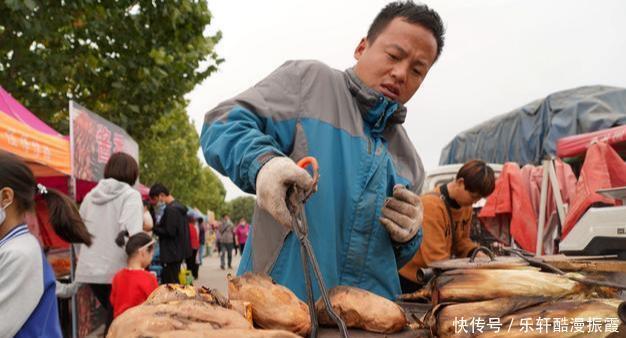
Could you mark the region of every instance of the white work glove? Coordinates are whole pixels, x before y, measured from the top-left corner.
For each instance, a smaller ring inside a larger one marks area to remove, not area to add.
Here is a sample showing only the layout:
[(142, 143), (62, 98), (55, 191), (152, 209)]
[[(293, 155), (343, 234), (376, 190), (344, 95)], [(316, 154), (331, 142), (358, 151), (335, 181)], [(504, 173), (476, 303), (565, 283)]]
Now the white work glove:
[(291, 228), (292, 224), (292, 217), (290, 212), (287, 207), (286, 200), (287, 189), (294, 184), (299, 188), (308, 191), (313, 188), (313, 179), (309, 173), (304, 169), (299, 167), (294, 161), (286, 157), (275, 157), (262, 166), (257, 175), (256, 184), (257, 200), (257, 204), (268, 212), (274, 219), (287, 228)]
[(423, 220), (423, 207), (419, 196), (402, 185), (394, 185), (393, 192), (393, 197), (388, 198), (382, 208), (380, 221), (385, 227), (393, 241), (400, 243), (406, 243), (416, 235)]

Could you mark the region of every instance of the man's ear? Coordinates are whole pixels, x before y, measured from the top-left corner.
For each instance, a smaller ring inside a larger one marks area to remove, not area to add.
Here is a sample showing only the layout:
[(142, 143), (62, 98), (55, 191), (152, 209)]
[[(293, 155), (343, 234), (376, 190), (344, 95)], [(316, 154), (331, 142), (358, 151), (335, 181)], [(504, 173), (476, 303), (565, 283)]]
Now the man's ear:
[(369, 44), (367, 38), (365, 37), (363, 37), (360, 41), (355, 50), (354, 54), (354, 58), (357, 60), (359, 60), (367, 48)]

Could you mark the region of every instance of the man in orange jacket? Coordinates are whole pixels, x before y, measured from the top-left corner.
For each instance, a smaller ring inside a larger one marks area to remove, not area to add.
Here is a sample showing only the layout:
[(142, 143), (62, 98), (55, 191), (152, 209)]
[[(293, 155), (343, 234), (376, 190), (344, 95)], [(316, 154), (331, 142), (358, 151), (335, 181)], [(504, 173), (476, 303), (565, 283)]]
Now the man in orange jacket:
[(424, 209), (423, 222), (423, 241), (415, 256), (399, 270), (403, 292), (411, 292), (418, 289), (416, 274), (420, 268), (427, 268), (429, 264), (435, 261), (448, 259), (452, 257), (468, 257), (479, 245), (470, 239), (471, 223), (473, 213), (472, 205), (481, 199), (490, 195), (495, 187), (495, 176), (493, 171), (485, 162), (478, 160), (471, 160), (463, 165), (458, 172), (455, 180), (447, 184), (437, 187), (434, 191), (421, 196), (422, 205)]

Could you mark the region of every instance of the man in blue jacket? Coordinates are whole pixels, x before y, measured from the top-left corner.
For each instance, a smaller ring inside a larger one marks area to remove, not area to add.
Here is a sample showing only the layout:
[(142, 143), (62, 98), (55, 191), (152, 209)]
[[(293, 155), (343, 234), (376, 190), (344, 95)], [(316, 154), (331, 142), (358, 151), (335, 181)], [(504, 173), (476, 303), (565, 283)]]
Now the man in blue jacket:
[[(401, 293), (397, 270), (413, 256), (421, 242), (422, 207), (418, 195), (423, 182), (423, 165), (402, 125), (406, 116), (405, 104), (418, 89), (443, 48), (443, 25), (437, 13), (426, 6), (407, 1), (390, 3), (380, 12), (355, 50), (356, 66), (342, 72), (315, 61), (289, 61), (253, 87), (207, 113), (201, 136), (203, 152), (209, 165), (227, 176), (244, 191), (258, 194), (253, 222), (255, 226), (246, 244), (238, 274), (250, 271), (268, 273), (277, 282), (290, 288), (303, 300), (306, 296), (299, 244), (291, 229), (292, 219), (285, 202), (287, 188), (292, 185), (311, 190), (312, 177), (294, 163), (307, 155), (318, 159), (320, 176), (318, 190), (306, 203), (305, 212), (309, 227), (309, 236), (327, 286), (349, 285), (368, 290), (390, 299)], [(320, 292), (314, 284), (315, 298)]]

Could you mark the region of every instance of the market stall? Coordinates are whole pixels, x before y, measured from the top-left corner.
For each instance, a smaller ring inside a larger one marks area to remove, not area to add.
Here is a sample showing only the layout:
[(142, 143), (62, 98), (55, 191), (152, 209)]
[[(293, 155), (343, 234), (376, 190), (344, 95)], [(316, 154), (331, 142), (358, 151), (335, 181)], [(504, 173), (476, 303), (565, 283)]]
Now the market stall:
[[(18, 155), (27, 163), (33, 172), (37, 181), (47, 187), (56, 189), (67, 194), (72, 194), (79, 203), (91, 189), (96, 186), (97, 182), (101, 177), (104, 164), (100, 163), (99, 175), (88, 177), (80, 177), (75, 180), (76, 191), (71, 191), (72, 177), (71, 152), (70, 138), (61, 134), (46, 124), (21, 104), (0, 86), (0, 150)], [(48, 220), (48, 212), (47, 207), (43, 201), (38, 201), (34, 211), (27, 215), (27, 221), (31, 232), (38, 238), (55, 273), (57, 279), (68, 282), (71, 268), (69, 244), (57, 236)], [(80, 322), (78, 328), (77, 336), (85, 336), (96, 327), (97, 323), (92, 323), (90, 314), (97, 311), (98, 305), (97, 301), (92, 297), (88, 288), (82, 288), (79, 292), (77, 297)], [(70, 313), (68, 301), (60, 301), (61, 316), (66, 318), (63, 322), (63, 332), (69, 337), (73, 329), (68, 326)], [(143, 198), (147, 198), (149, 189), (138, 183), (136, 189), (141, 193)], [(98, 149), (96, 141), (90, 144), (86, 142), (85, 147)], [(111, 137), (111, 142), (118, 140), (116, 144), (121, 144), (118, 137), (114, 133)], [(138, 158), (138, 150), (135, 142), (131, 150)], [(110, 151), (129, 151), (127, 149), (111, 148)], [(106, 157), (111, 156), (109, 151)]]

